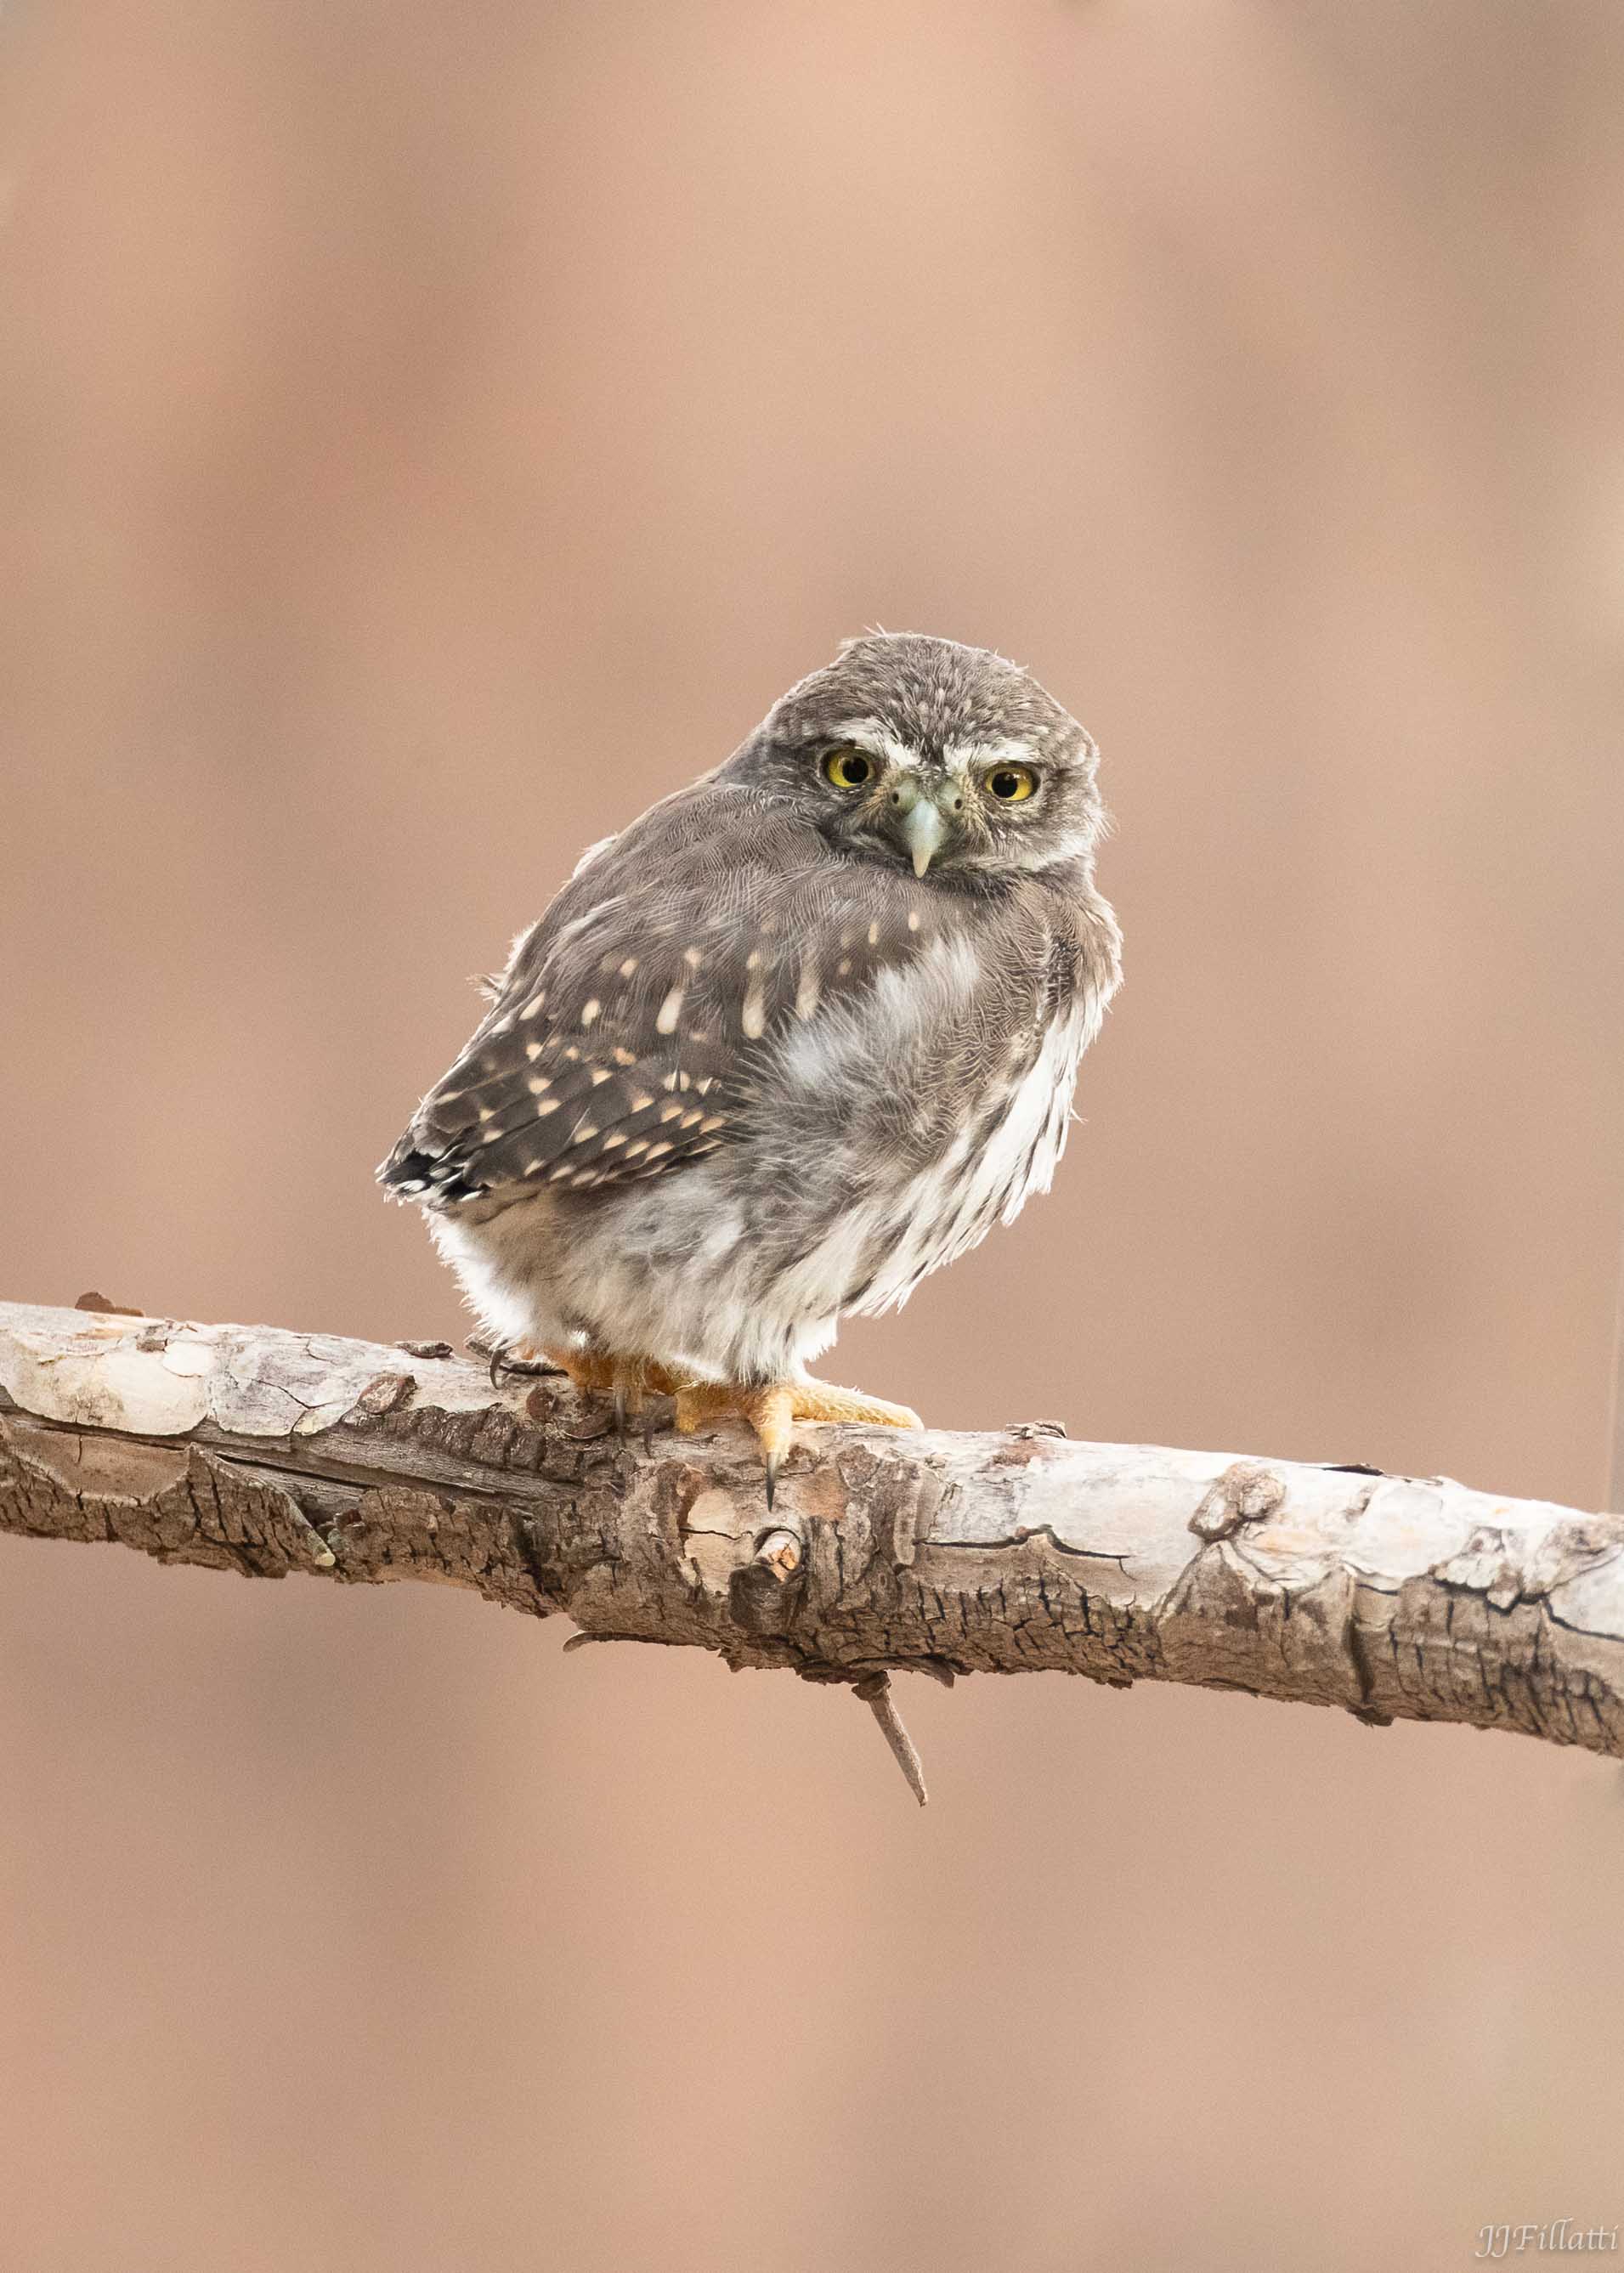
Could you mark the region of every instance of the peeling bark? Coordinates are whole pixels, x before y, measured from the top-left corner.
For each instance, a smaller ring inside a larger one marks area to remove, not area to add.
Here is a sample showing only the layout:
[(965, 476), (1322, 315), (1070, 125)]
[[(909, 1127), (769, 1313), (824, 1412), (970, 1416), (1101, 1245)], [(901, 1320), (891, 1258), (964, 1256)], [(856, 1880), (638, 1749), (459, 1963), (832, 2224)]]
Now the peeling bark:
[(992, 1435), (808, 1429), (786, 1468), (769, 1518), (754, 1440), (731, 1423), (692, 1439), (673, 1435), (662, 1406), (648, 1447), (620, 1445), (603, 1410), (553, 1377), (492, 1388), (484, 1369), (433, 1343), (386, 1347), (267, 1328), (199, 1325), (116, 1312), (0, 1305), (0, 1530), (77, 1541), (117, 1540), (159, 1557), (270, 1578), (300, 1571), (348, 1583), (432, 1579), (538, 1616), (564, 1611), (590, 1640), (620, 1639), (708, 1647), (734, 1667), (778, 1667), (856, 1687), (897, 1747), (885, 1673), (1068, 1670), (1113, 1684), (1169, 1679), (1342, 1708), (1378, 1725), (1398, 1716), (1511, 1729), (1624, 1758), (1624, 1519), (1479, 1493), (1452, 1482), (1201, 1452), (1071, 1443), (1043, 1423)]

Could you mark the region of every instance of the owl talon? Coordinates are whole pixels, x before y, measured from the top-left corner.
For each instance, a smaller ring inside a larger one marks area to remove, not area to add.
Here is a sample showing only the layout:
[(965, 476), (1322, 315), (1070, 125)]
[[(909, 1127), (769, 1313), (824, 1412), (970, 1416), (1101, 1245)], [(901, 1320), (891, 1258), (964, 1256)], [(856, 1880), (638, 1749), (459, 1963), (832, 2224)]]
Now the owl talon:
[(758, 1390), (743, 1392), (739, 1399), (739, 1410), (755, 1431), (763, 1454), (766, 1506), (770, 1512), (773, 1506), (778, 1476), (793, 1440), (793, 1392), (791, 1384), (777, 1384)]
[(793, 1440), (793, 1424), (799, 1421), (920, 1429), (923, 1422), (910, 1408), (817, 1381), (806, 1379), (757, 1387), (722, 1384), (693, 1384), (681, 1386), (675, 1392), (675, 1427), (680, 1434), (694, 1435), (710, 1420), (733, 1414), (748, 1422), (762, 1445), (766, 1473), (766, 1504), (772, 1508), (778, 1479)]
[(609, 1391), (612, 1398), (613, 1426), (622, 1454), (628, 1447), (628, 1421), (640, 1419), (644, 1452), (651, 1453), (655, 1422), (647, 1405), (647, 1392), (660, 1395), (674, 1394), (675, 1385), (668, 1370), (658, 1363), (638, 1356), (628, 1357), (596, 1350), (575, 1350), (546, 1354), (552, 1365), (568, 1375), (577, 1394), (585, 1397)]
[(492, 1389), (499, 1390), (508, 1377), (538, 1377), (566, 1370), (545, 1351), (538, 1351), (523, 1340), (492, 1344), (488, 1350), (488, 1374)]

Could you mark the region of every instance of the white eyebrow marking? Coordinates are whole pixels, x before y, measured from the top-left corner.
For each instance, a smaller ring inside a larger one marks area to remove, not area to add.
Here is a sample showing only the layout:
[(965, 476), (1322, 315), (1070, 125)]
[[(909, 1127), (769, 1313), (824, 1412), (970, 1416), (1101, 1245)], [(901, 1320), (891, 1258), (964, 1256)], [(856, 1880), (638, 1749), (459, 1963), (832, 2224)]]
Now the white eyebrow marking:
[(1034, 752), (1027, 743), (1017, 737), (998, 737), (981, 739), (971, 737), (951, 742), (944, 746), (944, 761), (951, 769), (960, 771), (1015, 761), (1034, 763)]
[(680, 986), (670, 989), (663, 1002), (656, 1019), (657, 1031), (662, 1034), (668, 1035), (675, 1030), (680, 1012), (685, 991)]
[(830, 739), (835, 742), (846, 742), (883, 760), (891, 766), (905, 770), (917, 770), (921, 763), (921, 753), (892, 733), (883, 722), (871, 716), (849, 720), (831, 729)]

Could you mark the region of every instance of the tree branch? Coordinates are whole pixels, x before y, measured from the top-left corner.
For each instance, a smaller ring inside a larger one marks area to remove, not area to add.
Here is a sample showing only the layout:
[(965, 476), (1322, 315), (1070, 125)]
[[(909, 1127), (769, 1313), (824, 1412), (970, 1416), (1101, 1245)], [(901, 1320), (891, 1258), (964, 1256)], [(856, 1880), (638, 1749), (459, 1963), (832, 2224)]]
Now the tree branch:
[(554, 1377), (492, 1388), (485, 1370), (436, 1344), (389, 1347), (289, 1332), (0, 1304), (0, 1530), (79, 1541), (117, 1540), (161, 1558), (276, 1578), (296, 1570), (346, 1582), (432, 1579), (538, 1616), (565, 1611), (588, 1637), (701, 1646), (739, 1667), (777, 1667), (856, 1687), (922, 1796), (916, 1762), (887, 1692), (889, 1672), (1069, 1670), (1116, 1685), (1157, 1677), (1344, 1708), (1373, 1723), (1398, 1716), (1513, 1729), (1624, 1759), (1624, 1519), (1477, 1493), (1452, 1482), (1199, 1452), (1070, 1443), (1041, 1422), (991, 1435), (819, 1429), (790, 1458), (769, 1518), (755, 1442), (732, 1423), (691, 1439), (672, 1434), (663, 1405), (647, 1448), (621, 1445), (605, 1411)]

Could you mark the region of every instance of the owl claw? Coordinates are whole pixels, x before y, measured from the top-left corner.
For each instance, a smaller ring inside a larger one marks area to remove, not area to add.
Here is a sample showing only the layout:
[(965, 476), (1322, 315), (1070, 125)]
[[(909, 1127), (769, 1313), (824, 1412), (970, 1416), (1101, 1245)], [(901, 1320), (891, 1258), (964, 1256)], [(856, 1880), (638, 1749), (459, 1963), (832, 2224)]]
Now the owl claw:
[(778, 1477), (793, 1439), (794, 1395), (792, 1384), (776, 1384), (762, 1389), (744, 1392), (740, 1400), (740, 1408), (756, 1433), (763, 1455), (766, 1507), (770, 1511), (773, 1508)]
[(513, 1376), (526, 1377), (541, 1377), (564, 1370), (544, 1352), (536, 1353), (524, 1342), (505, 1342), (490, 1346), (488, 1352), (488, 1374), (492, 1389), (500, 1391), (508, 1377)]
[(676, 1392), (675, 1425), (680, 1434), (693, 1435), (710, 1420), (732, 1414), (744, 1419), (754, 1430), (763, 1453), (767, 1507), (773, 1507), (778, 1481), (794, 1439), (794, 1424), (798, 1420), (920, 1429), (923, 1422), (908, 1408), (812, 1379), (757, 1386), (710, 1384), (688, 1384)]
[(574, 1349), (552, 1354), (552, 1362), (568, 1376), (576, 1394), (585, 1397), (609, 1392), (612, 1400), (613, 1427), (623, 1456), (628, 1451), (628, 1422), (640, 1419), (643, 1452), (652, 1454), (656, 1420), (648, 1404), (648, 1392), (673, 1396), (677, 1387), (666, 1368), (640, 1356), (625, 1356), (596, 1350)]

